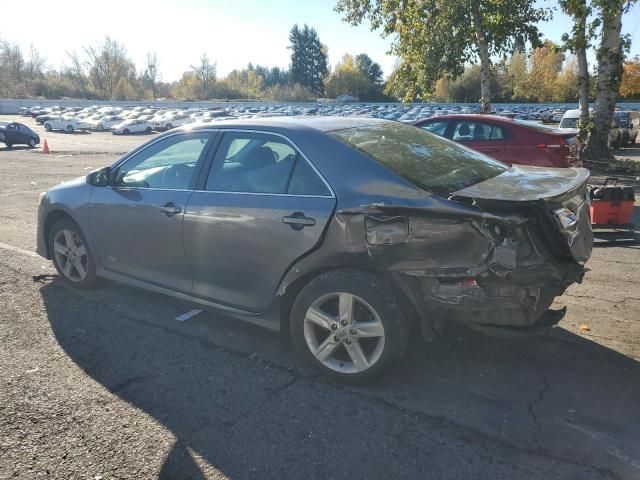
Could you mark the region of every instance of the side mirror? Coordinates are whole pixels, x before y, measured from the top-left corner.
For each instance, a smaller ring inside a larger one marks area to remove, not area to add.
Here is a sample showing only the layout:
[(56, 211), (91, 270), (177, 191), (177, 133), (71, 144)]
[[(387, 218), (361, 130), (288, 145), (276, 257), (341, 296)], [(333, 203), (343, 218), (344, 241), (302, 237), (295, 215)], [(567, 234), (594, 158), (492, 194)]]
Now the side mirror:
[(108, 186), (111, 182), (111, 174), (112, 172), (111, 167), (107, 166), (89, 173), (87, 177), (87, 181), (90, 185), (98, 187), (104, 187)]

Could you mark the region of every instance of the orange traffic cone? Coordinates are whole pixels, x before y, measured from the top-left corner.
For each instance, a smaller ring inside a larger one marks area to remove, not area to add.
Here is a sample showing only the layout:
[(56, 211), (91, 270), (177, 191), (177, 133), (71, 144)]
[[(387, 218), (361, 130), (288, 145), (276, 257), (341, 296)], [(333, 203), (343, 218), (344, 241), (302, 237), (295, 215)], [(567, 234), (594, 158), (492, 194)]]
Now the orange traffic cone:
[(48, 154), (50, 153), (48, 144), (46, 138), (44, 141), (43, 148), (43, 152), (44, 154)]

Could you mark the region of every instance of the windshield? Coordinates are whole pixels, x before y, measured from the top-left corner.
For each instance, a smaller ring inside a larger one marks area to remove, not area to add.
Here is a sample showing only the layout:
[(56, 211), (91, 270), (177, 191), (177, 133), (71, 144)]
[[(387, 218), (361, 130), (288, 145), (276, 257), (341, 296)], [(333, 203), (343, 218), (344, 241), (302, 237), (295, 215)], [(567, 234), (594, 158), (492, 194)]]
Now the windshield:
[(579, 120), (579, 118), (563, 117), (559, 125), (559, 128), (576, 128)]
[(458, 190), (492, 178), (506, 171), (508, 167), (501, 163), (463, 146), (441, 138), (416, 127), (390, 122), (338, 130), (329, 133), (372, 158), (417, 186), (427, 191), (446, 196)]

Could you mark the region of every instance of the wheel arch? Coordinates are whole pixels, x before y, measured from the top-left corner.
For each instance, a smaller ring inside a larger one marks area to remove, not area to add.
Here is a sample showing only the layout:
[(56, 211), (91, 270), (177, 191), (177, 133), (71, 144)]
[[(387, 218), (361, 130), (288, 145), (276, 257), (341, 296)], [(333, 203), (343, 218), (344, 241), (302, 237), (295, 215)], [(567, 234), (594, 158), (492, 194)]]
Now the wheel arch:
[(403, 311), (412, 324), (418, 324), (421, 317), (419, 313), (421, 309), (420, 302), (414, 290), (410, 287), (397, 275), (355, 264), (343, 264), (318, 267), (300, 274), (286, 283), (282, 284), (279, 290), (280, 308), (280, 331), (288, 336), (290, 325), (290, 316), (295, 301), (299, 294), (312, 280), (325, 273), (337, 271), (355, 271), (364, 272), (377, 276), (389, 284)]
[(60, 220), (64, 219), (68, 219), (78, 226), (79, 230), (80, 227), (77, 221), (67, 211), (58, 208), (53, 210), (49, 212), (45, 218), (43, 235), (47, 258), (51, 260), (51, 253), (49, 250), (49, 238), (53, 225)]

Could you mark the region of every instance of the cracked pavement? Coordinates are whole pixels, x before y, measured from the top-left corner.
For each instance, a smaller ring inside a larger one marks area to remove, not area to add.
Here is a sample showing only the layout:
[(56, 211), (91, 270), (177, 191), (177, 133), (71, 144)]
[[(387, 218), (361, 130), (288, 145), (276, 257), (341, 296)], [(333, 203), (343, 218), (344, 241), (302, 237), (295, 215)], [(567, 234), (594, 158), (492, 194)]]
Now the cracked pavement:
[(596, 248), (584, 284), (573, 286), (553, 307), (568, 306), (567, 317), (545, 336), (526, 338), (487, 337), (461, 328), (450, 328), (442, 339), (426, 344), (415, 338), (406, 359), (381, 383), (365, 387), (347, 387), (326, 382), (298, 361), (288, 343), (277, 335), (206, 311), (182, 323), (173, 319), (193, 307), (173, 299), (109, 283), (94, 291), (76, 291), (61, 283), (50, 263), (31, 254), (35, 245), (35, 209), (38, 193), (51, 185), (113, 161), (113, 155), (55, 157), (20, 151), (0, 151), (0, 196), (4, 202), (0, 238), (0, 479), (48, 476), (52, 478), (387, 478), (391, 477), (571, 479), (640, 478), (640, 353), (639, 246)]

